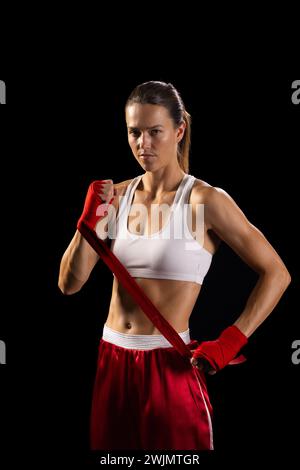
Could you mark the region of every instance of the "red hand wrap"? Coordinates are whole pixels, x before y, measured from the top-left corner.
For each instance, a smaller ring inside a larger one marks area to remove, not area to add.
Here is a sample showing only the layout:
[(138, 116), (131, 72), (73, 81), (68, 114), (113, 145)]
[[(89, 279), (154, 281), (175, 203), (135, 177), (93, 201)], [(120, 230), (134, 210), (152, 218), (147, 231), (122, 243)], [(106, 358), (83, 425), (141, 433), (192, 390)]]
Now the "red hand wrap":
[(78, 221), (77, 226), (79, 231), (83, 221), (91, 230), (95, 230), (95, 227), (100, 218), (105, 216), (108, 211), (108, 207), (114, 199), (113, 196), (108, 203), (103, 201), (100, 195), (106, 182), (105, 180), (98, 180), (91, 183), (88, 189), (82, 214)]
[[(194, 359), (203, 358), (208, 362), (215, 371), (217, 371), (223, 368), (232, 361), (240, 350), (248, 341), (247, 337), (234, 325), (225, 329), (217, 340), (202, 342), (194, 352), (193, 357)], [(242, 360), (238, 362), (244, 362)]]

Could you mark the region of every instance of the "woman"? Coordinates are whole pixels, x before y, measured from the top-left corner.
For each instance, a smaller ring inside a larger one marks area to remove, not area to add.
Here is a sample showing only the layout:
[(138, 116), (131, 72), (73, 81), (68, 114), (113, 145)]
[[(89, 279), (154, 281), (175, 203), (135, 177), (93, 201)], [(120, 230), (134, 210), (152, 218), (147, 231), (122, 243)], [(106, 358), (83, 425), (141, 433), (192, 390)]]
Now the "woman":
[[(92, 449), (191, 449), (213, 449), (211, 410), (206, 388), (204, 372), (214, 373), (227, 365), (237, 354), (249, 337), (273, 310), (290, 282), (290, 276), (281, 259), (259, 230), (253, 226), (228, 194), (189, 174), (190, 118), (179, 94), (173, 85), (160, 82), (147, 82), (136, 87), (128, 99), (125, 107), (129, 146), (144, 172), (134, 179), (114, 185), (111, 180), (98, 182), (99, 194), (107, 209), (100, 218), (95, 216), (95, 198), (89, 189), (83, 213), (78, 223), (78, 230), (62, 258), (58, 285), (64, 294), (71, 294), (80, 290), (87, 280), (99, 257), (80, 233), (81, 224), (86, 223), (101, 238), (111, 243), (112, 250), (164, 317), (193, 351), (192, 361), (185, 362), (114, 277), (110, 306), (99, 349), (99, 360), (93, 398), (91, 420)], [(189, 337), (189, 319), (214, 254), (223, 239), (260, 277), (236, 323), (225, 329), (217, 340), (202, 343), (197, 349)], [(113, 214), (117, 214), (115, 236), (107, 237), (107, 225), (111, 222)], [(197, 374), (192, 373), (197, 366)]]

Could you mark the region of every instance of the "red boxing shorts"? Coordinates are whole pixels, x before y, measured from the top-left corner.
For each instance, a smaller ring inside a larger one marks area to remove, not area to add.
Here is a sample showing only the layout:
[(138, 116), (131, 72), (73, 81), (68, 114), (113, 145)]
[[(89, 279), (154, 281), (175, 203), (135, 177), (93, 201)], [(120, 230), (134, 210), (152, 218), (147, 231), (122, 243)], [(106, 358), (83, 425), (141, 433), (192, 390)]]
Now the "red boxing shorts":
[[(204, 373), (191, 365), (190, 358), (185, 358), (178, 353), (162, 335), (136, 335), (120, 333), (104, 326), (103, 336), (100, 341), (98, 362), (92, 402), (91, 419), (91, 450), (213, 450), (211, 414), (212, 410), (208, 395)], [(191, 350), (198, 346), (195, 341), (191, 341), (188, 330), (179, 334)]]

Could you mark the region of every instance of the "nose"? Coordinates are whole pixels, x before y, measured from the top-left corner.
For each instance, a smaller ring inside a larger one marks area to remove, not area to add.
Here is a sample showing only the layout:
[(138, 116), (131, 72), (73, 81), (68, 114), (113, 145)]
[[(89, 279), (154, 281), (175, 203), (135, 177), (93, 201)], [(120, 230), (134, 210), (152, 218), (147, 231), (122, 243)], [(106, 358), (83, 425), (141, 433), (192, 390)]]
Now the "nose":
[(139, 148), (143, 149), (147, 149), (151, 148), (151, 137), (148, 132), (144, 131), (146, 132), (141, 132), (141, 133), (138, 140), (138, 144)]

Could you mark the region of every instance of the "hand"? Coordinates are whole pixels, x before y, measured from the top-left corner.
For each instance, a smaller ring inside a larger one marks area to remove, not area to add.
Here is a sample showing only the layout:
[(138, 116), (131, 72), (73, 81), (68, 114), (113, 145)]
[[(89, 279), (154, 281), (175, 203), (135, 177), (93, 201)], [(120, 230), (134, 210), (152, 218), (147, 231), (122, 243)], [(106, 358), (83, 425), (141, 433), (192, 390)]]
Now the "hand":
[(108, 211), (108, 207), (113, 201), (116, 194), (113, 184), (113, 180), (98, 180), (91, 183), (88, 189), (82, 214), (78, 221), (77, 227), (80, 230), (81, 223), (85, 223), (90, 229), (94, 230), (97, 223), (100, 219), (107, 215)]
[(248, 339), (237, 327), (233, 325), (225, 329), (217, 340), (211, 341), (206, 341), (201, 343), (196, 350), (193, 351), (193, 356), (190, 362), (200, 368), (204, 371), (208, 364), (210, 368), (209, 373), (213, 371), (215, 372), (223, 368), (233, 360), (243, 346), (247, 343)]
[[(214, 375), (216, 372), (211, 366), (208, 361), (207, 362), (204, 358), (200, 358), (196, 359), (195, 357), (192, 357), (190, 360), (191, 364), (199, 370), (209, 374), (210, 375)], [(192, 354), (193, 353), (197, 350), (191, 350)]]

